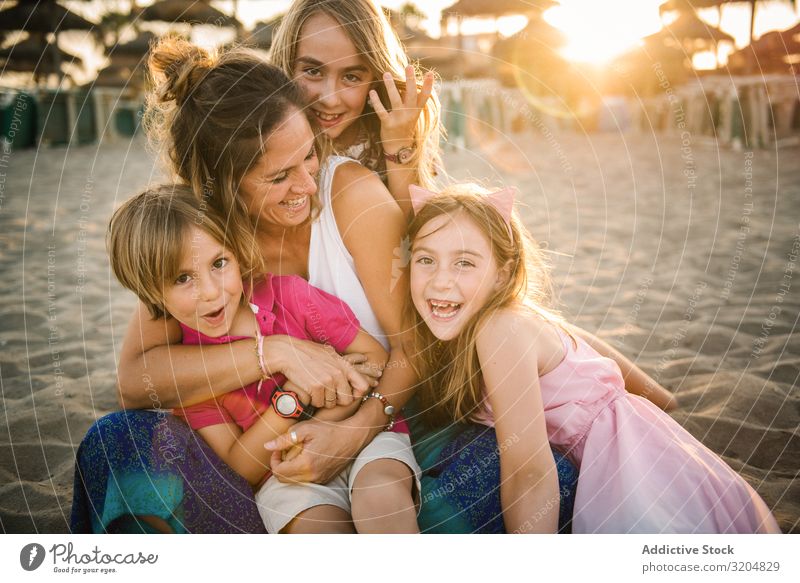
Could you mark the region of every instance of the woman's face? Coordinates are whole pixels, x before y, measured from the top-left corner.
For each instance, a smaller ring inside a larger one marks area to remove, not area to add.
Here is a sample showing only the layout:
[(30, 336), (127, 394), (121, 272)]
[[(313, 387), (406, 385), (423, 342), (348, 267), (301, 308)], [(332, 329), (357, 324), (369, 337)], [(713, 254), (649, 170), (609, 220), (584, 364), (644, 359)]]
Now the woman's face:
[(261, 228), (272, 226), (288, 228), (298, 226), (307, 220), (311, 211), (311, 197), (315, 195), (317, 186), (315, 181), (319, 166), (314, 145), (314, 135), (307, 119), (299, 110), (293, 109), (265, 141), (265, 152), (242, 179), (240, 191), (250, 215), (256, 218)]
[(340, 24), (331, 16), (321, 12), (307, 19), (300, 32), (293, 74), (294, 78), (304, 91), (310, 107), (320, 127), (327, 136), (345, 146), (352, 144), (358, 136), (358, 127), (355, 123), (363, 113), (371, 85), (375, 78), (365, 58), (360, 55)]

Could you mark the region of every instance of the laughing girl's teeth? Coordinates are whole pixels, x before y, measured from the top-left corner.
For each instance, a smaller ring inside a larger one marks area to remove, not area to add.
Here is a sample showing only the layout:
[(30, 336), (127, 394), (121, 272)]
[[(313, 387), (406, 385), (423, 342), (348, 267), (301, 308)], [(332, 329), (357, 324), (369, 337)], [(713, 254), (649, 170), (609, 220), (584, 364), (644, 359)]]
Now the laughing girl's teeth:
[(287, 201), (283, 201), (279, 204), (291, 210), (297, 209), (303, 207), (306, 203), (308, 199), (308, 195), (300, 198)]
[(431, 311), (435, 317), (445, 319), (452, 319), (458, 312), (460, 310), (461, 304), (457, 303), (429, 300)]
[(339, 118), (341, 114), (326, 114), (318, 111), (314, 111), (314, 114), (320, 119), (324, 121), (332, 121)]

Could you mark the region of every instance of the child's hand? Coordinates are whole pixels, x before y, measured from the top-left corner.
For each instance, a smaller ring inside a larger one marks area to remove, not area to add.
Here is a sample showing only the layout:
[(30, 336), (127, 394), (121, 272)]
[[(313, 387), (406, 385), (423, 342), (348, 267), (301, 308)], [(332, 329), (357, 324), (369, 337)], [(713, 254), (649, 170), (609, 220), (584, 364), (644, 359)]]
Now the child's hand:
[(420, 113), (425, 107), (432, 93), (434, 76), (432, 72), (425, 73), (422, 89), (418, 91), (413, 66), (407, 66), (406, 71), (406, 88), (405, 95), (401, 96), (390, 73), (384, 73), (383, 79), (391, 106), (391, 111), (387, 111), (375, 90), (370, 90), (369, 99), (381, 123), (381, 142), (384, 149), (393, 154), (399, 148), (410, 145), (414, 138), (414, 134)]

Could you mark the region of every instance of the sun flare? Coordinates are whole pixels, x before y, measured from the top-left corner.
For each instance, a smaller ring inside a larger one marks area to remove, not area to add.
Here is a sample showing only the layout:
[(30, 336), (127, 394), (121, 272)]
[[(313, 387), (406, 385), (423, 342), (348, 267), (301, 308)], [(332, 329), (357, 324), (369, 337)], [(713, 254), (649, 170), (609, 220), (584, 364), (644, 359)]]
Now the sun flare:
[(561, 0), (560, 5), (548, 10), (544, 16), (549, 23), (562, 31), (567, 38), (567, 44), (561, 51), (562, 55), (569, 60), (594, 64), (603, 64), (633, 47), (646, 35), (656, 32), (662, 27), (658, 14), (658, 6), (664, 0), (638, 0), (634, 2), (627, 0), (609, 0), (602, 2), (579, 0)]

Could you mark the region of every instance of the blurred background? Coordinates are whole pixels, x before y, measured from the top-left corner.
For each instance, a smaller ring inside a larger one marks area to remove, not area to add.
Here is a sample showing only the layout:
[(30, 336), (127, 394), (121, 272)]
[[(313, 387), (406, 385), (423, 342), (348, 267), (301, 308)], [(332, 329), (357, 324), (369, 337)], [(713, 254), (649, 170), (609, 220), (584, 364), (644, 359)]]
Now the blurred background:
[[(800, 111), (795, 78), (800, 64), (800, 31), (797, 0), (430, 0), (419, 3), (384, 0), (383, 5), (413, 60), (439, 73), (447, 127), (453, 144), (461, 145), (476, 128), (464, 127), (470, 113), (479, 109), (493, 127), (518, 131), (526, 124), (522, 116), (508, 115), (486, 96), (486, 81), (533, 106), (542, 115), (563, 127), (580, 127), (582, 131), (654, 129), (661, 132), (673, 129), (676, 119), (665, 90), (668, 86), (683, 103), (690, 131), (735, 146), (765, 146), (768, 142), (799, 139)], [(146, 84), (144, 65), (149, 42), (166, 33), (180, 34), (208, 48), (241, 41), (267, 52), (287, 2), (272, 0), (0, 0), (0, 132), (17, 148), (45, 144), (85, 143), (135, 134)], [(16, 123), (14, 139), (9, 135), (15, 100), (29, 100), (31, 105)], [(483, 90), (478, 93), (466, 80), (481, 80)]]

